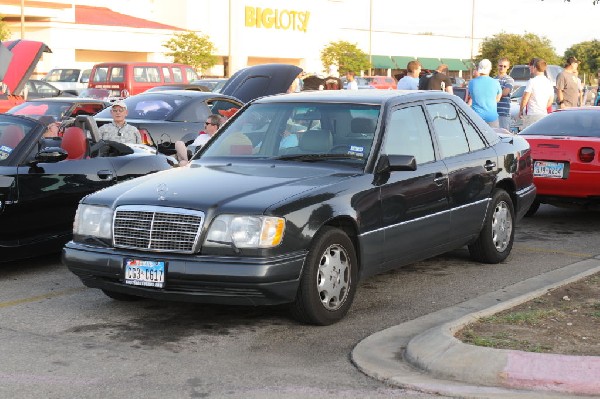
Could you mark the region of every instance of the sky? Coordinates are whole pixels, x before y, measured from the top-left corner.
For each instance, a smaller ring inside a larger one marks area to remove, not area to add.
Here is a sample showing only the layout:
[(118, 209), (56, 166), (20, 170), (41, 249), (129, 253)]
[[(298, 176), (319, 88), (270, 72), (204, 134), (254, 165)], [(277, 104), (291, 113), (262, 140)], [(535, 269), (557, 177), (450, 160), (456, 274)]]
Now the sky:
[[(596, 26), (600, 12), (600, 5), (593, 5), (591, 0), (572, 0), (568, 2), (561, 0), (431, 0), (422, 1), (397, 0), (392, 3), (388, 0), (372, 0), (373, 15), (384, 28), (394, 31), (441, 34), (465, 37), (471, 37), (473, 3), (475, 8), (473, 29), (475, 38), (490, 37), (502, 31), (521, 35), (528, 32), (548, 38), (560, 57), (566, 49), (579, 42), (600, 39), (600, 32)], [(413, 14), (415, 17), (407, 18), (407, 14)]]

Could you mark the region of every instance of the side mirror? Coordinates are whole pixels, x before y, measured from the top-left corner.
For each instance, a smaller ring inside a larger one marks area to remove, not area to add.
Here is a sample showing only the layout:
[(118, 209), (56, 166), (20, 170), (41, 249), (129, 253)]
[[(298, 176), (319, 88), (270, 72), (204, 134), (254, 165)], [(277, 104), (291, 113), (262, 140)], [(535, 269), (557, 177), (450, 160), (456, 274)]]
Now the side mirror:
[(35, 155), (35, 161), (39, 163), (55, 163), (64, 160), (68, 157), (68, 152), (62, 148), (58, 147), (48, 147), (43, 149)]
[(392, 155), (382, 154), (377, 164), (376, 171), (378, 173), (384, 173), (394, 171), (415, 171), (417, 168), (415, 157), (412, 155)]

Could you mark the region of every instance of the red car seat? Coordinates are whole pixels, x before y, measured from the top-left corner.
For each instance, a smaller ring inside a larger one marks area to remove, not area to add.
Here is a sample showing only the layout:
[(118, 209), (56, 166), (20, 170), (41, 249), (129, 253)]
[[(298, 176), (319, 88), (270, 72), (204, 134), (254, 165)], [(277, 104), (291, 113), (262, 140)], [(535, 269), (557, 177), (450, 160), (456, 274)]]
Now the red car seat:
[(72, 126), (65, 129), (62, 139), (61, 147), (68, 152), (67, 160), (77, 160), (86, 158), (88, 155), (88, 143), (87, 138), (83, 130), (80, 127)]

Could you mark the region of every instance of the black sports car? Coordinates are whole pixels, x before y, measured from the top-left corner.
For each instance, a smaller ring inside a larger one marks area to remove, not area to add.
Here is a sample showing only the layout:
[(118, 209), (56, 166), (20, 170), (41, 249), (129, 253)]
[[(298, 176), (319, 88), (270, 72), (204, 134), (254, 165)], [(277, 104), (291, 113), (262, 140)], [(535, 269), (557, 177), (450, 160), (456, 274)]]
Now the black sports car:
[(529, 144), (519, 136), (500, 136), (456, 96), (434, 91), (361, 90), (357, 91), (332, 90), (289, 94), (258, 99), (245, 106), (206, 144), (187, 167), (126, 182), (86, 197), (79, 206), (73, 238), (63, 249), (63, 262), (88, 286), (102, 289), (109, 297), (122, 300), (143, 297), (172, 300), (254, 305), (290, 303), (292, 314), (304, 322), (327, 325), (341, 319), (350, 308), (359, 279), (467, 245), (474, 260), (496, 264), (506, 259), (512, 248), (516, 224), (536, 197)]
[(109, 142), (100, 143), (97, 133), (97, 127), (91, 117), (79, 116), (73, 125), (65, 128), (62, 137), (43, 137), (47, 127), (33, 118), (4, 114), (0, 114), (0, 226), (0, 261), (5, 261), (59, 251), (71, 236), (75, 212), (80, 199), (90, 193), (128, 179), (171, 168), (174, 160), (156, 152), (153, 148), (141, 145), (127, 145)]

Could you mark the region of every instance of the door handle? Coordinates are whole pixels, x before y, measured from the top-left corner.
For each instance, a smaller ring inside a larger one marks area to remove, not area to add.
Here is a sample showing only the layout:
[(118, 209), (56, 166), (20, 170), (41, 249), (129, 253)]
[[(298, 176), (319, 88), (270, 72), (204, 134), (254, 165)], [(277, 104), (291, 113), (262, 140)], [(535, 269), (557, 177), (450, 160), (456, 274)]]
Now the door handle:
[(496, 167), (496, 163), (492, 161), (488, 160), (485, 164), (484, 167), (487, 171), (491, 171), (492, 170)]
[(101, 170), (97, 172), (98, 177), (103, 180), (113, 180), (114, 178), (114, 174), (112, 171), (108, 170)]
[(433, 178), (434, 183), (438, 186), (442, 186), (447, 179), (447, 176), (442, 174), (443, 173), (436, 173), (434, 179)]

